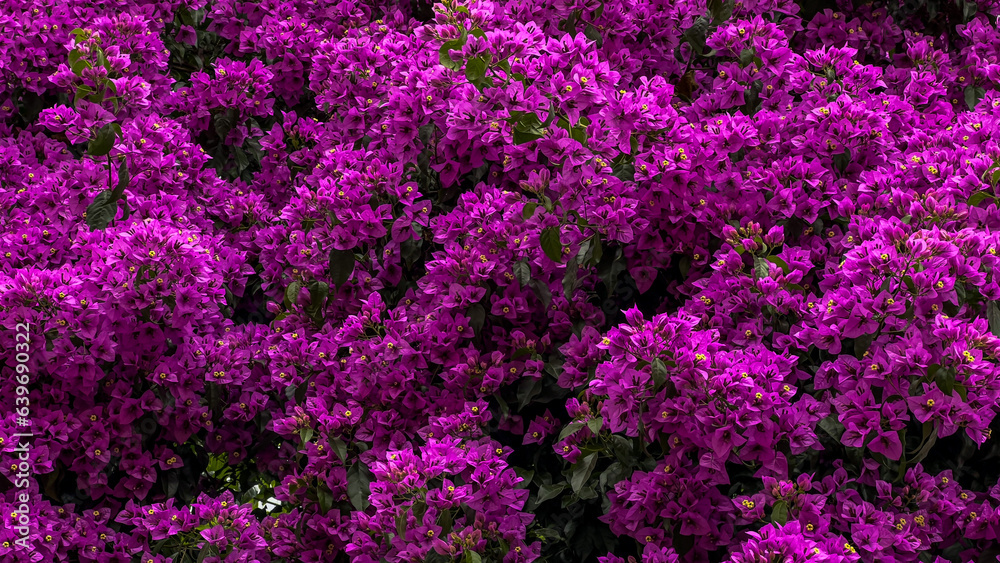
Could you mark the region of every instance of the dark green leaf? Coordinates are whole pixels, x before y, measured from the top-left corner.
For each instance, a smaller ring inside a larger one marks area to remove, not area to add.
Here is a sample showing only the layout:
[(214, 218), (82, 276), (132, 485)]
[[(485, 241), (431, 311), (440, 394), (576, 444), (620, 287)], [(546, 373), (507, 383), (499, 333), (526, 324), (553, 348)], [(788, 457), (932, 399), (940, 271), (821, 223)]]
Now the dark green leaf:
[(769, 278), (769, 261), (765, 259), (758, 256), (754, 256), (754, 266), (757, 279)]
[(330, 443), (338, 457), (341, 461), (346, 463), (347, 455), (347, 445), (342, 439), (338, 438), (332, 438)]
[(874, 338), (874, 334), (865, 334), (859, 336), (854, 339), (854, 352), (858, 359), (861, 359), (866, 351), (870, 348)]
[(404, 240), (400, 245), (401, 249), (400, 248), (401, 255), (407, 267), (411, 267), (423, 254), (423, 240), (420, 238)]
[(663, 386), (666, 381), (667, 375), (667, 367), (661, 358), (655, 358), (651, 364), (651, 376), (655, 386), (655, 390), (659, 390)]
[(569, 424), (563, 428), (558, 437), (557, 441), (560, 442), (566, 438), (573, 435), (584, 427), (585, 423), (578, 421), (574, 421)]
[(785, 260), (777, 256), (768, 256), (766, 259), (781, 268), (783, 274), (788, 274), (790, 270), (789, 266)]
[(356, 510), (364, 510), (369, 506), (370, 486), (373, 477), (367, 467), (362, 462), (358, 462), (350, 466), (347, 473), (348, 488), (348, 495), (352, 504)]
[(707, 7), (709, 14), (713, 16), (713, 18), (717, 20), (718, 18), (715, 14), (721, 12), (722, 8), (722, 0), (708, 0)]
[(126, 161), (123, 159), (119, 168), (117, 184), (112, 196), (114, 200), (120, 199), (124, 193), (124, 191), (127, 186), (130, 179), (130, 174), (126, 164)]
[(588, 23), (585, 28), (584, 33), (585, 37), (595, 42), (597, 47), (600, 48), (603, 46), (603, 37), (598, 29), (593, 25)]
[(577, 277), (579, 266), (576, 259), (571, 259), (567, 265), (566, 271), (564, 275), (563, 282), (564, 295), (568, 301), (572, 301), (572, 295), (578, 284), (578, 277)]
[(598, 416), (593, 418), (587, 422), (587, 426), (594, 435), (598, 435), (603, 425), (603, 417)]
[(539, 487), (538, 498), (536, 503), (540, 504), (557, 496), (567, 487), (567, 483), (563, 482), (548, 485), (544, 484)]
[(603, 256), (603, 247), (599, 233), (593, 236), (591, 248), (590, 258), (587, 262), (587, 266), (595, 267), (601, 260)]
[(452, 530), (453, 526), (453, 515), (451, 510), (444, 509), (441, 513), (438, 519), (437, 523), (442, 529), (442, 533), (445, 535), (449, 534)]
[(538, 298), (541, 300), (543, 307), (548, 308), (551, 303), (552, 297), (551, 291), (548, 285), (538, 279), (532, 279), (529, 284)]
[(965, 88), (964, 93), (964, 98), (969, 110), (972, 111), (983, 97), (984, 97), (986, 92), (984, 88), (970, 85)]
[(700, 55), (704, 52), (706, 39), (710, 21), (701, 15), (692, 25), (692, 26), (683, 32), (683, 38), (691, 45), (694, 50), (695, 55)]
[(955, 374), (950, 370), (940, 370), (935, 377), (936, 384), (942, 392), (949, 396), (953, 395), (955, 383)]
[(115, 135), (115, 129), (109, 124), (101, 128), (94, 139), (89, 142), (88, 147), (87, 154), (93, 156), (103, 156), (108, 154), (114, 145)]
[(512, 135), (514, 145), (520, 145), (539, 139), (543, 136), (541, 132), (533, 128), (530, 130), (524, 130), (519, 126), (513, 129)]
[(788, 516), (788, 507), (786, 501), (778, 501), (772, 506), (771, 521), (779, 525), (783, 525), (787, 522)]
[(461, 68), (461, 62), (455, 61), (450, 55), (450, 50), (459, 50), (465, 42), (459, 39), (454, 39), (443, 44), (439, 51), (439, 61), (441, 65), (452, 70), (457, 70)]
[(818, 424), (819, 427), (832, 437), (839, 441), (846, 429), (842, 423), (838, 419), (836, 415), (830, 415), (825, 418), (820, 420)]
[(214, 117), (214, 130), (219, 137), (224, 140), (232, 129), (237, 125), (238, 111), (234, 108), (229, 108), (226, 112), (217, 114)]
[(297, 302), (300, 292), (303, 286), (301, 282), (296, 280), (290, 283), (286, 288), (284, 296), (284, 303), (285, 307), (291, 309), (293, 305)]
[(588, 455), (574, 465), (570, 472), (570, 484), (573, 491), (578, 493), (588, 481), (596, 465), (599, 453), (595, 452)]
[(973, 194), (969, 198), (969, 205), (975, 207), (973, 206), (979, 205), (980, 202), (988, 198), (993, 200), (995, 202), (997, 198), (991, 194), (984, 191), (980, 191)]
[(332, 249), (329, 256), (329, 266), (331, 281), (336, 288), (340, 287), (349, 280), (354, 271), (356, 259), (353, 251)]
[(991, 333), (995, 336), (1000, 337), (1000, 304), (996, 301), (990, 301), (987, 306), (987, 317)]
[(327, 484), (321, 482), (317, 490), (317, 496), (321, 514), (325, 514), (329, 511), (333, 504), (333, 495), (331, 490), (325, 485)]
[(111, 190), (104, 190), (97, 195), (86, 211), (87, 216), (86, 221), (91, 230), (104, 230), (114, 218), (117, 212), (117, 206), (116, 201)]
[(237, 172), (240, 173), (247, 169), (249, 166), (249, 159), (245, 151), (239, 146), (235, 146), (233, 149), (233, 153), (237, 166)]
[(532, 217), (535, 211), (538, 206), (538, 202), (526, 202), (522, 211), (522, 215), (523, 219), (527, 220)]
[(483, 56), (479, 56), (466, 60), (465, 74), (467, 79), (471, 84), (478, 85), (485, 77), (487, 67), (487, 63)]
[(476, 303), (471, 306), (467, 313), (470, 320), (469, 325), (473, 330), (475, 335), (480, 335), (486, 318), (486, 311), (482, 304)]
[(326, 282), (318, 281), (314, 281), (309, 284), (310, 296), (310, 303), (305, 307), (305, 311), (309, 316), (315, 320), (320, 316), (324, 309), (329, 292), (329, 286)]
[(90, 62), (85, 59), (79, 59), (71, 65), (71, 70), (75, 75), (80, 76), (83, 70), (90, 69), (94, 66)]
[(315, 430), (310, 427), (306, 427), (299, 430), (299, 436), (302, 443), (305, 444), (311, 441), (315, 434)]
[(530, 266), (527, 262), (522, 260), (515, 263), (513, 267), (513, 274), (522, 287), (527, 287), (531, 280), (530, 271)]
[(560, 241), (560, 231), (559, 227), (554, 226), (543, 229), (540, 236), (540, 243), (543, 251), (550, 259), (556, 262), (561, 262), (562, 256), (562, 245)]
[(846, 149), (843, 153), (835, 155), (833, 158), (833, 163), (837, 170), (841, 173), (843, 173), (850, 162), (851, 162), (852, 156), (850, 149)]

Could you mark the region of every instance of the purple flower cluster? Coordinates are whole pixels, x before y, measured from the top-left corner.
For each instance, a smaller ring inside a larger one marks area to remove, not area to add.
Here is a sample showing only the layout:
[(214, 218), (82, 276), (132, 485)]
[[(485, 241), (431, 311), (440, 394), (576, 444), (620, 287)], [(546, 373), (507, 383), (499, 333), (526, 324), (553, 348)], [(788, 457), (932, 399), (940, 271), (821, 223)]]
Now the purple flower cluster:
[[(0, 561), (462, 563), (597, 562), (983, 562), (1000, 555), (1000, 473), (993, 430), (1000, 425), (1000, 143), (1000, 2), (906, 4), (771, 0), (543, 1), (138, 0), (110, 3), (11, 1), (0, 12), (0, 352), (4, 371), (29, 368), (28, 395), (0, 391)], [(21, 447), (25, 418), (30, 418), (30, 450)], [(29, 508), (31, 526), (19, 526), (22, 504)], [(29, 342), (14, 339), (26, 323)]]

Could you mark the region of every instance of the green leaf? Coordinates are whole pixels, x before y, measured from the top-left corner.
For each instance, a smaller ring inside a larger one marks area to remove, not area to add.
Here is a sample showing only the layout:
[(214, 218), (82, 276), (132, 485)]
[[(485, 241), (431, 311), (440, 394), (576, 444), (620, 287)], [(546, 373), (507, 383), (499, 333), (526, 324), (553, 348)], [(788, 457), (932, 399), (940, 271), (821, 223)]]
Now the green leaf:
[(543, 388), (543, 382), (541, 378), (532, 378), (523, 378), (518, 388), (517, 395), (519, 409), (525, 408), (534, 398), (540, 394)]
[(729, 20), (735, 8), (735, 0), (709, 0), (708, 8), (710, 13), (712, 16), (714, 24), (718, 24)]
[(864, 354), (870, 347), (874, 339), (875, 334), (864, 334), (854, 338), (854, 352), (858, 359), (862, 358)]
[(585, 37), (590, 40), (595, 42), (597, 47), (600, 48), (603, 46), (603, 37), (600, 32), (596, 27), (589, 23), (585, 27), (584, 33)]
[(779, 525), (783, 525), (787, 522), (788, 516), (788, 507), (786, 501), (778, 501), (772, 506), (771, 521)]
[(118, 175), (118, 181), (115, 189), (112, 195), (113, 199), (117, 200), (121, 198), (130, 180), (130, 174), (126, 164), (126, 161), (123, 159), (119, 168)]
[(834, 165), (840, 173), (843, 173), (851, 161), (852, 155), (850, 149), (846, 149), (843, 153), (835, 155), (832, 160)]
[(983, 87), (978, 87), (970, 85), (965, 88), (964, 93), (964, 98), (967, 106), (970, 111), (974, 110), (974, 109), (979, 102), (985, 95), (986, 91)]
[(449, 534), (452, 530), (453, 526), (453, 521), (454, 517), (451, 511), (446, 509), (442, 511), (438, 519), (437, 523), (442, 529), (442, 533), (445, 535)]
[(326, 282), (320, 281), (314, 281), (309, 284), (310, 296), (310, 302), (305, 308), (305, 312), (318, 323), (320, 315), (323, 311), (329, 292), (329, 286)]
[(782, 272), (787, 275), (791, 269), (785, 260), (777, 256), (768, 256), (766, 259), (781, 268)]
[(935, 377), (935, 381), (937, 385), (942, 392), (949, 396), (953, 396), (953, 393), (955, 385), (955, 373), (951, 370), (940, 370)]
[(568, 487), (567, 482), (559, 482), (561, 483), (549, 484), (544, 484), (539, 487), (538, 497), (536, 503), (536, 504), (540, 504), (557, 496)]
[(370, 486), (373, 477), (365, 464), (361, 462), (356, 462), (347, 470), (348, 491), (348, 495), (352, 505), (358, 511), (364, 510), (369, 506)]
[(219, 138), (224, 140), (232, 129), (236, 126), (239, 115), (238, 110), (234, 108), (228, 108), (225, 112), (214, 115), (214, 129)]
[(563, 282), (564, 295), (568, 301), (572, 301), (572, 295), (578, 284), (578, 276), (579, 264), (575, 258), (569, 261), (564, 275)]
[(991, 333), (995, 336), (1000, 337), (1000, 305), (996, 300), (991, 300), (987, 306), (987, 317)]
[(708, 10), (710, 15), (712, 15), (715, 20), (719, 19), (716, 13), (721, 13), (722, 7), (722, 0), (708, 0), (707, 5)]
[(107, 124), (99, 130), (95, 138), (89, 142), (88, 147), (87, 154), (93, 156), (103, 156), (108, 154), (114, 146), (115, 135), (115, 131), (111, 124)]
[(326, 484), (321, 482), (321, 483), (317, 489), (317, 496), (321, 514), (325, 514), (329, 511), (333, 504), (333, 496), (332, 492)]
[(439, 51), (439, 61), (441, 65), (452, 70), (457, 70), (461, 68), (461, 62), (455, 61), (450, 55), (450, 50), (459, 50), (464, 44), (464, 38), (451, 40), (443, 44)]
[(527, 287), (531, 280), (530, 271), (531, 273), (530, 266), (527, 262), (522, 260), (515, 263), (513, 267), (513, 274), (522, 287)]
[(838, 419), (836, 415), (830, 415), (819, 421), (818, 426), (832, 437), (839, 441), (846, 429), (842, 423)]
[(598, 452), (593, 452), (574, 465), (570, 473), (570, 484), (573, 491), (578, 493), (588, 481), (596, 465), (598, 457)]
[(331, 447), (332, 445), (334, 451), (342, 462), (346, 462), (347, 456), (347, 445), (342, 439), (338, 438), (334, 438), (330, 440)]
[(85, 69), (90, 69), (94, 66), (87, 60), (78, 58), (71, 66), (71, 70), (75, 75), (80, 76)]
[(522, 216), (524, 220), (528, 220), (533, 216), (535, 211), (538, 206), (538, 203), (533, 201), (525, 203), (522, 212)]
[(474, 85), (478, 85), (484, 80), (487, 67), (487, 63), (483, 55), (466, 60), (465, 73), (467, 80)]
[(653, 360), (651, 364), (651, 376), (655, 386), (655, 390), (659, 390), (665, 383), (667, 378), (667, 368), (663, 360), (658, 357)]
[(475, 335), (480, 335), (485, 322), (486, 315), (486, 311), (483, 305), (479, 303), (475, 303), (470, 308), (467, 313), (470, 320), (469, 325), (473, 330)]
[(709, 19), (701, 16), (692, 24), (692, 26), (683, 32), (683, 38), (692, 46), (695, 55), (700, 55), (704, 52), (706, 39), (709, 26)]
[(758, 256), (754, 256), (754, 266), (757, 279), (769, 278), (769, 261), (765, 259)]
[(987, 198), (991, 199), (995, 202), (997, 197), (984, 191), (980, 191), (973, 194), (969, 198), (969, 205), (974, 207)]
[(478, 552), (472, 551), (465, 551), (466, 556), (465, 558), (467, 563), (482, 563), (482, 558)]
[(329, 256), (329, 268), (331, 280), (335, 288), (339, 288), (349, 280), (354, 271), (356, 259), (352, 250), (342, 250), (332, 249)]
[(558, 437), (557, 442), (559, 442), (581, 430), (585, 425), (585, 423), (581, 421), (574, 421), (567, 425), (560, 433)]
[(595, 267), (601, 260), (603, 256), (603, 249), (600, 234), (594, 234), (591, 247), (590, 258), (587, 262), (587, 266)]
[(598, 435), (603, 425), (603, 417), (598, 416), (593, 418), (587, 422), (587, 427), (595, 436)]
[(518, 145), (524, 144), (538, 139), (543, 136), (541, 132), (533, 128), (529, 131), (523, 130), (518, 126), (513, 129), (512, 135), (513, 139), (513, 144)]
[(286, 288), (284, 296), (284, 304), (286, 308), (291, 309), (293, 305), (297, 302), (298, 297), (303, 286), (301, 282), (296, 280), (290, 283)]
[(315, 433), (314, 429), (310, 427), (300, 429), (299, 434), (300, 439), (303, 444), (310, 442), (313, 437), (314, 437)]
[(538, 298), (542, 303), (543, 307), (548, 308), (551, 303), (552, 297), (551, 291), (548, 285), (541, 280), (537, 279), (532, 279), (529, 284)]
[(235, 146), (233, 149), (233, 153), (237, 166), (237, 173), (241, 173), (249, 167), (249, 159), (245, 151), (239, 146)]
[(543, 251), (550, 259), (556, 262), (561, 262), (562, 256), (562, 244), (560, 241), (560, 229), (556, 226), (544, 228), (540, 236), (540, 243)]
[(91, 230), (104, 230), (114, 218), (117, 212), (117, 205), (116, 201), (111, 190), (104, 190), (97, 195), (88, 207), (86, 211), (87, 216), (86, 221)]

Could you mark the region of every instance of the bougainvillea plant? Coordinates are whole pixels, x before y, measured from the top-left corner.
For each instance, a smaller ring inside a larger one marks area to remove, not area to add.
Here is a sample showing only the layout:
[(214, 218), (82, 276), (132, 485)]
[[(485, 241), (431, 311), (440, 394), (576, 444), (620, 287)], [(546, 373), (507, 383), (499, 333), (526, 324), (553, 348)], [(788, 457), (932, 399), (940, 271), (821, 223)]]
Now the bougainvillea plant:
[(234, 0), (9, 0), (0, 9), (0, 347), (4, 388), (0, 396), (0, 562), (695, 563), (987, 562), (1000, 557), (1000, 266), (1000, 3), (815, 0), (448, 0), (444, 1)]

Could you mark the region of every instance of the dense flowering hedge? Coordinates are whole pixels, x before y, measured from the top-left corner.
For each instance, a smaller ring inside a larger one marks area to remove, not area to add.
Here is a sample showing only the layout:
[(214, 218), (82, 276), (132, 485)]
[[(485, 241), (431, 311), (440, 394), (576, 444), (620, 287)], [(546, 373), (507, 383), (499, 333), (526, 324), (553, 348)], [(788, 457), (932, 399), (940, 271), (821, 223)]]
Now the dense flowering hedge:
[[(784, 0), (494, 0), (403, 2), (183, 0), (7, 1), (0, 11), (0, 345), (8, 389), (0, 393), (0, 560), (14, 562), (581, 562), (984, 562), (1000, 555), (1000, 447), (992, 434), (1000, 407), (1000, 144), (1000, 3), (830, 4)], [(13, 374), (24, 349), (30, 358), (30, 531), (19, 531), (21, 442)], [(14, 339), (20, 323), (29, 323), (30, 343)]]

